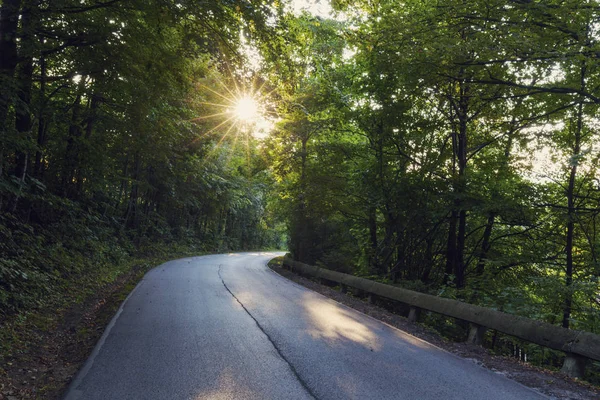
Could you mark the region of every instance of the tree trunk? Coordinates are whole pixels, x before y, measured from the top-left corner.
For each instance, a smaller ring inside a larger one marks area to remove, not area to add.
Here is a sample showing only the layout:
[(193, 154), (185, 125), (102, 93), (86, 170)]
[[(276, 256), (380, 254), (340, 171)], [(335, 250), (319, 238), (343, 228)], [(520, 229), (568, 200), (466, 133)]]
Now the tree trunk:
[[(12, 102), (14, 90), (14, 83), (13, 78), (18, 61), (17, 46), (17, 36), (18, 24), (21, 7), (21, 0), (4, 0), (0, 8), (0, 86), (3, 90), (0, 90), (0, 179), (3, 175), (4, 171), (4, 157), (6, 153), (6, 145), (8, 121), (8, 110)], [(0, 195), (0, 207), (2, 204), (2, 199)]]
[(458, 216), (458, 212), (454, 209), (453, 209), (450, 216), (448, 231), (448, 236), (446, 250), (446, 264), (444, 278), (444, 283), (449, 285), (450, 281), (450, 277), (454, 274), (456, 262), (456, 232)]
[(114, 208), (118, 211), (122, 203), (123, 196), (127, 193), (128, 189), (128, 184), (129, 162), (129, 156), (127, 153), (123, 162), (123, 166), (121, 183), (118, 196), (116, 200)]
[[(584, 99), (581, 98), (577, 108), (576, 125), (574, 134), (573, 153), (573, 164), (570, 171), (569, 178), (569, 182), (566, 195), (567, 199), (567, 222), (566, 245), (565, 249), (566, 255), (565, 299), (564, 302), (562, 326), (569, 329), (572, 309), (573, 292), (571, 287), (573, 280), (574, 265), (573, 254), (575, 230), (576, 207), (575, 204), (575, 186), (578, 166), (578, 162), (577, 158), (581, 151), (581, 145), (583, 130), (583, 103)], [(583, 93), (586, 89), (586, 79), (587, 67), (585, 61), (582, 61), (580, 72), (580, 88)]]
[(298, 209), (298, 225), (296, 229), (299, 234), (299, 239), (296, 248), (296, 257), (299, 261), (312, 262), (312, 261), (308, 256), (308, 246), (309, 248), (308, 237), (309, 233), (306, 215), (306, 173), (307, 151), (307, 146), (309, 135), (305, 135), (301, 140), (301, 157), (300, 190)]
[(86, 121), (85, 138), (89, 140), (93, 133), (98, 117), (98, 110), (103, 98), (101, 94), (95, 92), (92, 96), (89, 109), (88, 117)]
[[(396, 221), (395, 225), (396, 243), (396, 261), (394, 269), (396, 270), (395, 278), (412, 280), (414, 278), (411, 271), (408, 269), (407, 256), (407, 241), (406, 233), (401, 224)], [(395, 218), (397, 220), (400, 218)]]
[[(482, 276), (485, 271), (485, 261), (491, 248), (491, 238), (495, 223), (495, 221), (498, 211), (492, 210), (488, 212), (488, 217), (482, 239), (482, 241), (475, 273), (479, 276)], [(513, 141), (513, 136), (520, 128), (519, 123), (514, 115), (511, 122), (511, 127), (508, 133), (509, 136), (504, 151), (504, 157), (502, 161), (502, 168), (509, 168), (510, 162), (509, 158), (511, 153)], [(498, 191), (495, 187), (491, 194), (491, 198), (494, 202), (498, 195)], [(516, 105), (521, 105), (521, 100)]]
[(434, 238), (432, 237), (427, 239), (426, 240), (426, 261), (424, 270), (421, 275), (420, 280), (424, 283), (428, 283), (433, 266), (433, 250)]
[(134, 152), (134, 166), (132, 178), (132, 184), (129, 199), (128, 206), (125, 218), (125, 226), (128, 228), (135, 228), (138, 226), (139, 214), (138, 209), (139, 187), (139, 181), (141, 169), (141, 159), (139, 151)]
[(479, 276), (483, 275), (485, 268), (485, 262), (488, 253), (491, 247), (491, 236), (493, 228), (495, 221), (496, 213), (492, 211), (489, 214), (483, 235), (482, 240), (476, 271), (477, 275)]
[(23, 144), (21, 149), (17, 149), (15, 161), (15, 169), (14, 174), (20, 185), (18, 193), (12, 200), (11, 211), (14, 212), (17, 210), (19, 199), (21, 197), (26, 178), (29, 161), (29, 156), (26, 143), (29, 143), (32, 124), (32, 119), (30, 110), (31, 106), (31, 96), (33, 72), (33, 37), (32, 32), (36, 17), (32, 14), (33, 10), (29, 9), (24, 9), (22, 16), (22, 24), (21, 47), (24, 53), (21, 56), (22, 60), (17, 70), (17, 78), (19, 105), (15, 109), (15, 126), (17, 133)]
[(373, 273), (377, 273), (379, 269), (379, 265), (377, 252), (378, 248), (377, 231), (376, 208), (370, 204), (368, 212), (368, 224), (369, 228), (370, 248), (369, 262), (370, 268)]
[(444, 282), (448, 284), (450, 275), (454, 274), (456, 288), (462, 288), (465, 283), (465, 268), (464, 255), (466, 239), (466, 227), (467, 213), (464, 207), (464, 198), (466, 191), (467, 145), (467, 135), (469, 92), (467, 84), (463, 80), (464, 72), (461, 68), (459, 75), (458, 90), (459, 96), (457, 102), (451, 99), (451, 107), (453, 118), (453, 131), (452, 135), (453, 153), (453, 192), (454, 196), (453, 207), (450, 218), (447, 245), (447, 255)]
[(71, 188), (73, 185), (78, 164), (79, 150), (78, 148), (81, 135), (81, 129), (79, 125), (80, 119), (81, 97), (81, 90), (78, 90), (73, 106), (66, 149), (62, 175), (62, 189), (64, 197), (74, 198), (75, 194)]
[[(388, 275), (392, 269), (391, 266), (393, 266), (394, 245), (395, 229), (396, 219), (389, 206), (386, 206), (385, 219), (385, 237), (383, 241), (383, 256), (380, 261), (379, 270), (379, 275), (384, 276)], [(394, 271), (392, 278), (395, 283), (396, 279), (397, 271)]]
[[(77, 163), (75, 170), (76, 192), (80, 196), (83, 192), (83, 185), (85, 178), (86, 163), (89, 155), (89, 141), (93, 133), (93, 132), (97, 118), (97, 114), (101, 98), (98, 94), (94, 93), (91, 98), (89, 108), (87, 113), (88, 115), (85, 121), (85, 132), (84, 136), (85, 141), (83, 143), (79, 143), (77, 156), (75, 160)], [(78, 124), (78, 131), (81, 132), (81, 128)]]
[(458, 167), (458, 173), (457, 194), (459, 215), (456, 251), (455, 272), (456, 279), (455, 283), (457, 288), (462, 288), (465, 284), (465, 265), (464, 258), (466, 239), (466, 227), (467, 211), (464, 209), (463, 198), (466, 192), (467, 145), (468, 102), (468, 96), (469, 88), (461, 81), (459, 87), (459, 104), (457, 116), (459, 120), (459, 130), (457, 151)]
[(38, 123), (37, 142), (37, 146), (34, 163), (34, 169), (33, 173), (36, 178), (42, 179), (44, 168), (42, 163), (43, 151), (46, 142), (47, 124), (45, 115), (46, 89), (47, 66), (45, 57), (42, 55), (40, 59), (40, 94), (41, 104), (38, 113)]

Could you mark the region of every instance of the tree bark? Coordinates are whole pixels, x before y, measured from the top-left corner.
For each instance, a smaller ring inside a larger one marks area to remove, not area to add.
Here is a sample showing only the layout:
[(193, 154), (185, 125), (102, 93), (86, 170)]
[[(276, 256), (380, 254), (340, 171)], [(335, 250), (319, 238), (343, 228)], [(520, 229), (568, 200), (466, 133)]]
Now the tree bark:
[(77, 193), (72, 189), (79, 161), (79, 141), (82, 133), (80, 125), (81, 101), (84, 82), (82, 77), (73, 105), (66, 150), (63, 167), (61, 184), (64, 197), (75, 198)]
[(45, 57), (42, 55), (40, 59), (40, 94), (41, 104), (38, 113), (38, 123), (37, 142), (37, 146), (34, 163), (34, 169), (33, 173), (36, 178), (41, 179), (43, 176), (44, 168), (42, 163), (43, 153), (43, 149), (46, 142), (47, 126), (45, 105), (47, 68)]
[[(85, 132), (83, 135), (85, 141), (77, 146), (78, 150), (78, 153), (74, 161), (76, 162), (75, 171), (76, 192), (79, 197), (82, 194), (84, 190), (83, 184), (85, 180), (85, 172), (87, 159), (89, 155), (89, 141), (94, 131), (98, 109), (100, 104), (101, 96), (95, 93), (92, 96), (85, 120)], [(78, 131), (81, 132), (81, 127), (78, 126)]]
[(139, 187), (139, 181), (141, 170), (141, 159), (139, 151), (136, 150), (134, 154), (134, 166), (132, 178), (132, 182), (128, 205), (127, 210), (125, 217), (125, 226), (128, 228), (136, 228), (138, 225), (139, 214), (138, 209)]
[[(583, 129), (583, 99), (581, 99), (577, 109), (576, 120), (576, 125), (574, 134), (573, 153), (573, 164), (570, 170), (568, 187), (566, 192), (567, 202), (567, 227), (565, 252), (566, 254), (565, 277), (565, 295), (562, 324), (563, 328), (569, 328), (572, 309), (573, 292), (571, 288), (573, 280), (574, 266), (573, 254), (575, 230), (576, 207), (575, 202), (575, 188), (578, 166), (578, 162), (577, 158), (581, 150), (581, 144)], [(581, 64), (580, 75), (580, 86), (582, 91), (585, 91), (586, 73), (586, 66), (585, 61)]]
[[(8, 110), (13, 101), (14, 89), (14, 76), (16, 67), (18, 63), (17, 42), (18, 21), (21, 9), (21, 0), (4, 0), (0, 8), (0, 86), (2, 89), (0, 91), (0, 180), (4, 177), (5, 172), (4, 165), (4, 160), (7, 153), (7, 141), (9, 121), (8, 120)], [(4, 198), (0, 192), (0, 211), (4, 205)]]
[(453, 209), (450, 216), (448, 231), (448, 236), (446, 250), (446, 262), (444, 278), (444, 283), (449, 285), (450, 281), (450, 277), (454, 274), (456, 262), (456, 232), (458, 216), (457, 210)]
[[(465, 284), (465, 267), (464, 256), (466, 241), (466, 226), (467, 212), (464, 208), (464, 202), (463, 198), (466, 192), (467, 147), (467, 132), (469, 97), (469, 89), (464, 82), (459, 82), (459, 99), (457, 116), (459, 121), (458, 144), (457, 148), (458, 170), (457, 196), (458, 204), (458, 228), (456, 250), (455, 273), (456, 279), (455, 283), (457, 288), (462, 288)], [(463, 75), (461, 70), (461, 76)]]
[(488, 217), (483, 235), (478, 261), (476, 268), (476, 274), (480, 276), (483, 275), (485, 268), (485, 261), (487, 257), (488, 253), (491, 248), (491, 237), (495, 221), (496, 213), (492, 211), (488, 214)]
[(370, 239), (370, 253), (369, 260), (370, 268), (373, 273), (377, 273), (379, 269), (379, 265), (377, 252), (378, 248), (377, 231), (376, 209), (375, 206), (371, 205), (369, 206), (368, 215), (369, 237)]
[(35, 16), (32, 9), (24, 8), (22, 15), (22, 31), (21, 38), (22, 60), (17, 69), (16, 81), (17, 81), (19, 103), (15, 110), (15, 125), (16, 131), (22, 143), (21, 148), (16, 151), (14, 176), (16, 177), (19, 183), (19, 190), (12, 200), (11, 211), (15, 212), (18, 206), (19, 200), (22, 194), (29, 163), (29, 156), (26, 143), (29, 143), (32, 125), (31, 108), (31, 98), (33, 71), (33, 31), (35, 24)]
[(18, 21), (21, 9), (21, 0), (4, 0), (0, 8), (0, 84), (2, 88), (0, 92), (0, 178), (4, 171), (4, 159), (6, 142), (8, 109), (12, 101), (14, 90), (14, 82), (13, 80), (16, 67), (18, 63), (17, 42)]
[(297, 244), (295, 257), (300, 261), (311, 263), (313, 260), (309, 259), (308, 254), (309, 245), (308, 240), (308, 236), (309, 234), (306, 213), (306, 174), (307, 152), (307, 144), (310, 136), (307, 134), (301, 138), (301, 156), (300, 187), (300, 191), (298, 209), (298, 225), (296, 229), (299, 234), (299, 239)]

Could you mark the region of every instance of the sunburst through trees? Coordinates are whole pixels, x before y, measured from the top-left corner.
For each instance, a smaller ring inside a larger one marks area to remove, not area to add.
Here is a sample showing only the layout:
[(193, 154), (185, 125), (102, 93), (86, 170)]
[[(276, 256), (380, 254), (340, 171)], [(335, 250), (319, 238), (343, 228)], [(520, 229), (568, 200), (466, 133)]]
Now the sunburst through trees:
[(272, 93), (265, 90), (265, 82), (261, 83), (254, 79), (248, 79), (248, 83), (240, 83), (241, 79), (237, 79), (230, 73), (228, 79), (221, 76), (212, 76), (207, 78), (197, 86), (201, 99), (198, 105), (200, 116), (193, 119), (196, 124), (202, 125), (203, 129), (202, 139), (211, 137), (216, 139), (216, 149), (221, 147), (228, 142), (234, 150), (241, 144), (246, 147), (247, 152), (251, 141), (261, 139), (267, 136), (272, 129), (276, 120), (276, 116), (269, 98)]

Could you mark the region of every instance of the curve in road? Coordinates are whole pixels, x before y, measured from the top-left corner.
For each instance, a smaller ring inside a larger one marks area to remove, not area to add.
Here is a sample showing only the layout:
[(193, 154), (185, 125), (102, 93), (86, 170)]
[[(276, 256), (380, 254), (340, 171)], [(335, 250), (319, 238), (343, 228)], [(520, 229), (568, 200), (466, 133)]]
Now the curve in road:
[(204, 256), (170, 261), (150, 271), (125, 301), (107, 328), (92, 354), (67, 391), (64, 399), (320, 399), (442, 399), (479, 400), (542, 399), (546, 397), (515, 382), (333, 301), (279, 276), (266, 267), (267, 261), (280, 253), (259, 252)]

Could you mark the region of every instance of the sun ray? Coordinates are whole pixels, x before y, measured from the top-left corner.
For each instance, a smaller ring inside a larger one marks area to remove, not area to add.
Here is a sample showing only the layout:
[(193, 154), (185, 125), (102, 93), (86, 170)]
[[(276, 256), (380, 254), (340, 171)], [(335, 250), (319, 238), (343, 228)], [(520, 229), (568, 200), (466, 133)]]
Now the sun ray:
[(223, 121), (219, 124), (208, 131), (203, 133), (196, 138), (193, 142), (200, 140), (200, 138), (208, 136), (210, 134), (219, 128), (224, 125), (228, 122), (235, 119), (233, 118), (235, 117), (231, 117)]
[(246, 138), (246, 150), (247, 160), (248, 166), (250, 163), (250, 135), (246, 135), (245, 140)]
[[(235, 99), (237, 97), (236, 94), (231, 91), (222, 81), (218, 80), (217, 81), (231, 96)], [(237, 89), (237, 84), (235, 84), (235, 79), (234, 81), (234, 85), (236, 86), (236, 91)]]
[(233, 128), (237, 125), (237, 122), (233, 122), (235, 123), (232, 123), (225, 133), (221, 136), (220, 140), (217, 142), (216, 147), (218, 148), (225, 139), (229, 134)]
[[(264, 82), (262, 82), (259, 87), (255, 89), (255, 94), (257, 94), (261, 93), (266, 83), (266, 81)], [(265, 98), (265, 96), (261, 95), (260, 96), (261, 98)]]
[(219, 140), (214, 146), (207, 154), (205, 161), (206, 162), (210, 159), (215, 152), (220, 148), (222, 143), (237, 124), (238, 123), (234, 121), (229, 127), (225, 133), (223, 134)]
[[(234, 82), (235, 89), (237, 93), (241, 93), (241, 91), (238, 85), (236, 80), (234, 78), (233, 80), (233, 84)], [(232, 77), (234, 76), (231, 70), (229, 63), (226, 63), (226, 67), (228, 71), (230, 76)]]
[(228, 110), (227, 112), (223, 112), (209, 115), (197, 117), (191, 119), (188, 121), (196, 121), (208, 119), (224, 115), (229, 115), (230, 113)]
[(231, 106), (232, 105), (227, 105), (218, 103), (206, 102), (200, 102), (199, 104), (215, 106), (226, 108), (230, 108)]
[(204, 134), (205, 135), (207, 135), (213, 132), (219, 128), (224, 125), (228, 122), (233, 120), (235, 123), (235, 117), (232, 116), (211, 129)]
[(234, 103), (235, 100), (229, 98), (221, 94), (205, 85), (201, 84), (199, 85), (205, 88), (211, 92), (217, 95), (227, 101), (231, 103)]
[(234, 151), (236, 148), (240, 135), (234, 135), (233, 143), (232, 144), (231, 149), (227, 157), (227, 162), (230, 162), (233, 157), (234, 153)]

